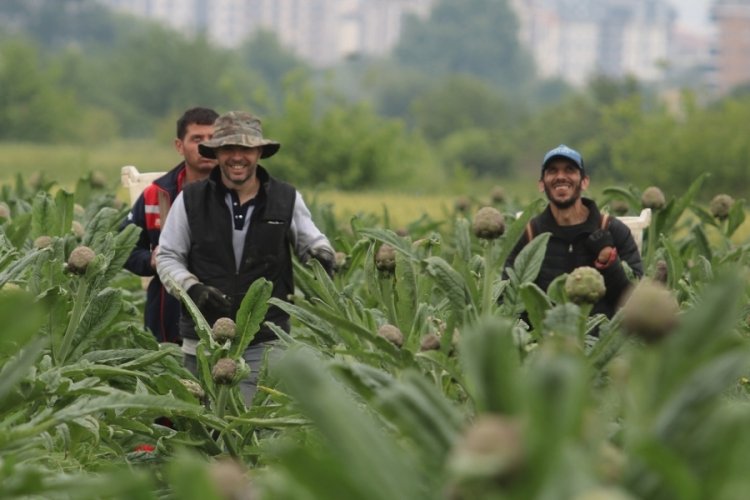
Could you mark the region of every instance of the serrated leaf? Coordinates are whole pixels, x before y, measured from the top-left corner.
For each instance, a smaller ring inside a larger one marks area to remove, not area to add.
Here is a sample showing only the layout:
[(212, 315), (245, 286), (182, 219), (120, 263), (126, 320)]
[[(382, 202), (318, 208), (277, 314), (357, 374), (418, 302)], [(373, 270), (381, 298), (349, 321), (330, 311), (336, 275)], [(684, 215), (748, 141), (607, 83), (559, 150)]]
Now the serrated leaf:
[(521, 285), (520, 290), (520, 295), (523, 301), (525, 309), (532, 327), (536, 332), (541, 332), (543, 319), (546, 313), (553, 305), (549, 298), (535, 283), (526, 283)]
[(518, 279), (519, 286), (525, 283), (533, 282), (537, 277), (540, 271), (546, 252), (547, 245), (552, 233), (544, 233), (537, 236), (523, 248), (515, 259), (513, 268)]
[(110, 324), (120, 310), (122, 292), (116, 289), (106, 288), (91, 298), (75, 331), (74, 338), (74, 347), (70, 354), (76, 357), (86, 351), (90, 346), (98, 341), (100, 336)]
[(51, 249), (42, 249), (38, 250), (35, 250), (28, 253), (19, 259), (11, 263), (0, 275), (0, 289), (8, 282), (18, 280), (27, 271), (34, 268), (36, 259), (46, 259), (51, 253)]
[(746, 217), (745, 213), (744, 204), (744, 200), (736, 200), (730, 209), (727, 224), (727, 229), (726, 236), (731, 237), (736, 231), (744, 222)]
[(630, 189), (617, 186), (610, 186), (603, 189), (602, 192), (603, 195), (609, 198), (624, 198), (625, 200), (632, 209), (637, 209), (641, 204), (640, 200)]
[(105, 237), (111, 233), (117, 233), (121, 222), (120, 212), (114, 208), (108, 207), (103, 207), (98, 211), (87, 225), (85, 234), (82, 240), (82, 244), (88, 246), (99, 253), (103, 250), (103, 245)]
[(683, 259), (678, 250), (670, 239), (662, 236), (661, 243), (665, 253), (664, 255), (667, 265), (667, 281), (669, 289), (677, 289), (679, 281), (681, 280), (684, 270), (684, 264)]
[(663, 211), (654, 213), (659, 223), (656, 227), (656, 234), (668, 233), (672, 230), (687, 207), (691, 204), (698, 193), (703, 182), (709, 175), (707, 172), (704, 172), (693, 181), (686, 192), (680, 197), (670, 201)]
[(502, 247), (497, 259), (497, 262), (504, 266), (510, 254), (515, 246), (519, 241), (525, 230), (526, 225), (534, 216), (538, 214), (542, 205), (545, 200), (540, 199), (536, 199), (524, 208), (521, 214), (507, 227), (505, 232), (502, 237)]
[(0, 370), (0, 404), (21, 380), (25, 377), (48, 343), (48, 339), (44, 337), (39, 337), (27, 344), (23, 349), (19, 351), (17, 356), (8, 360), (4, 360), (4, 364)]
[(454, 229), (454, 243), (456, 255), (455, 258), (464, 262), (469, 262), (472, 255), (472, 249), (470, 229), (470, 222), (465, 218), (461, 217), (456, 219)]
[(60, 237), (70, 230), (74, 217), (74, 194), (61, 189), (56, 193), (54, 201), (57, 213)]
[(63, 234), (60, 226), (60, 222), (54, 200), (47, 192), (38, 192), (33, 200), (32, 211), (33, 214), (31, 235), (33, 239), (43, 235), (54, 236), (62, 236)]
[(252, 283), (245, 295), (236, 316), (237, 338), (233, 341), (229, 351), (229, 356), (233, 358), (239, 358), (251, 342), (259, 330), (268, 310), (269, 306), (268, 300), (271, 296), (273, 287), (272, 283), (265, 279), (261, 278)]
[(417, 274), (415, 268), (415, 264), (401, 254), (397, 252), (396, 257), (395, 292), (396, 298), (395, 304), (398, 321), (398, 326), (402, 332), (409, 332), (412, 328), (412, 322), (414, 321), (418, 295), (417, 288)]
[(465, 378), (466, 389), (473, 401), (477, 411), (483, 411), (513, 414), (520, 410), (521, 394), (518, 382), (520, 375), (520, 360), (512, 336), (513, 325), (508, 319), (489, 317), (463, 331), (459, 348), (459, 355)]
[(391, 246), (397, 251), (413, 260), (418, 261), (420, 257), (415, 252), (408, 241), (394, 233), (393, 231), (385, 229), (373, 228), (362, 228), (358, 230), (360, 234), (374, 240), (389, 244)]
[(476, 312), (476, 305), (472, 303), (471, 296), (468, 288), (463, 277), (441, 257), (433, 256), (425, 259), (427, 273), (432, 277), (436, 285), (443, 293), (448, 300), (451, 308), (457, 313), (462, 313), (466, 311), (468, 307), (472, 307)]
[(713, 259), (713, 251), (711, 245), (707, 236), (704, 230), (701, 226), (695, 226), (693, 229), (693, 239), (695, 246), (696, 251), (708, 261), (711, 262)]

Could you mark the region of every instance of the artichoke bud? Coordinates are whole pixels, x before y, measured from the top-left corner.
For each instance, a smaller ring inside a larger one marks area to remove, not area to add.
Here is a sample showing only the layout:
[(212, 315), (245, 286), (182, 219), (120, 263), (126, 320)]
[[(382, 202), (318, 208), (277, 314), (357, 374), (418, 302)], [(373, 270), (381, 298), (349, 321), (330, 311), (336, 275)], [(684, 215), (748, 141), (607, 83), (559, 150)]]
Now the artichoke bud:
[(208, 470), (209, 477), (216, 491), (220, 495), (216, 498), (231, 500), (252, 500), (256, 498), (257, 493), (254, 488), (246, 466), (237, 460), (230, 458), (222, 458), (209, 465)]
[(470, 207), (471, 203), (469, 199), (465, 197), (461, 197), (456, 200), (454, 205), (457, 212), (463, 213), (467, 212)]
[(428, 333), (421, 338), (420, 345), (420, 351), (424, 352), (432, 350), (439, 350), (441, 345), (440, 338), (434, 333)]
[(205, 398), (205, 392), (199, 383), (195, 381), (188, 379), (180, 379), (180, 381), (185, 388), (194, 396), (199, 399)]
[(43, 235), (36, 238), (33, 243), (34, 248), (38, 249), (42, 249), (51, 246), (53, 242), (53, 238), (47, 235)]
[(665, 196), (661, 189), (657, 187), (651, 186), (644, 190), (641, 197), (642, 206), (645, 208), (649, 208), (653, 210), (658, 210), (663, 209), (666, 205), (666, 201)]
[(477, 418), (458, 440), (449, 458), (448, 467), (458, 480), (487, 479), (504, 483), (511, 479), (522, 469), (526, 461), (526, 453), (522, 427), (521, 423), (518, 419), (498, 414), (481, 414)]
[(78, 221), (73, 220), (71, 227), (71, 230), (76, 237), (81, 238), (85, 235), (85, 230), (83, 225)]
[(610, 209), (615, 215), (622, 216), (627, 214), (630, 208), (628, 203), (626, 201), (619, 199), (615, 199), (610, 202)]
[(107, 178), (101, 171), (95, 171), (91, 173), (89, 180), (91, 187), (99, 189), (103, 189), (107, 187)]
[(375, 264), (377, 269), (384, 272), (391, 273), (395, 270), (396, 262), (396, 250), (391, 245), (384, 243), (380, 247), (376, 253), (375, 258)]
[(237, 372), (237, 364), (235, 360), (230, 358), (221, 358), (216, 363), (212, 369), (212, 378), (215, 383), (221, 385), (227, 385), (232, 383)]
[(505, 230), (505, 223), (503, 215), (499, 211), (493, 207), (482, 207), (475, 215), (472, 228), (475, 236), (482, 239), (493, 240), (501, 236)]
[(573, 270), (566, 278), (564, 286), (565, 292), (570, 301), (576, 304), (594, 304), (604, 296), (606, 289), (603, 277), (599, 271), (594, 268), (586, 266), (582, 266)]
[(336, 251), (334, 257), (334, 268), (337, 270), (341, 270), (347, 265), (348, 257), (346, 253), (340, 251)]
[(678, 325), (679, 304), (669, 289), (662, 284), (653, 280), (643, 279), (630, 293), (622, 309), (622, 326), (626, 332), (640, 338), (646, 342), (653, 343), (658, 341), (670, 333)]
[(231, 340), (235, 338), (236, 334), (236, 324), (231, 318), (221, 317), (216, 320), (212, 328), (212, 338), (219, 343), (223, 343), (227, 340)]
[(95, 252), (89, 247), (81, 245), (72, 250), (67, 262), (67, 270), (72, 273), (81, 275), (85, 273), (90, 264), (96, 256)]
[(497, 204), (501, 204), (505, 202), (506, 197), (504, 189), (500, 186), (496, 186), (491, 190), (490, 196), (492, 203)]
[(710, 212), (717, 220), (724, 220), (728, 218), (731, 209), (734, 203), (734, 199), (730, 196), (726, 194), (719, 194), (712, 199), (709, 205)]
[(383, 324), (378, 330), (377, 335), (387, 340), (393, 344), (398, 347), (402, 347), (404, 340), (403, 334), (398, 327), (390, 324)]
[(655, 263), (654, 280), (656, 281), (665, 284), (668, 282), (668, 266), (666, 260), (659, 260)]

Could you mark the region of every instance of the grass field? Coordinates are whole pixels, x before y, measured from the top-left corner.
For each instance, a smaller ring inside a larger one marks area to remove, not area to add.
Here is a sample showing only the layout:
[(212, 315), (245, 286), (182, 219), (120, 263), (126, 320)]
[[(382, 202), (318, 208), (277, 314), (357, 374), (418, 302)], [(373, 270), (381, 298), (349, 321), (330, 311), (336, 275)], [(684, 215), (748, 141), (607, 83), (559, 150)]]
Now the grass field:
[(180, 157), (170, 145), (160, 146), (152, 141), (140, 140), (129, 140), (91, 146), (57, 145), (18, 143), (0, 143), (0, 183), (5, 184), (13, 181), (18, 173), (26, 177), (36, 173), (42, 174), (49, 180), (54, 180), (64, 187), (75, 185), (76, 180), (88, 172), (95, 171), (103, 173), (106, 177), (112, 180), (112, 188), (118, 187), (120, 180), (120, 170), (123, 165), (136, 165), (140, 171), (165, 170), (180, 162)]
[[(169, 143), (160, 144), (153, 140), (120, 140), (109, 143), (90, 146), (70, 145), (53, 145), (22, 143), (0, 143), (0, 185), (13, 184), (18, 173), (25, 179), (37, 173), (67, 189), (72, 189), (79, 178), (89, 172), (101, 172), (110, 182), (110, 187), (122, 201), (129, 202), (128, 192), (120, 186), (120, 171), (123, 165), (135, 165), (141, 172), (165, 171), (180, 161), (180, 157)], [(350, 192), (318, 189), (303, 186), (299, 187), (308, 205), (330, 205), (335, 215), (347, 220), (356, 215), (373, 214), (382, 222), (387, 215), (390, 227), (397, 228), (417, 220), (425, 215), (434, 220), (444, 220), (452, 215), (459, 200), (470, 201), (470, 211), (490, 203), (491, 194), (497, 186), (502, 186), (506, 197), (506, 208), (512, 212), (519, 210), (538, 195), (535, 179), (525, 179), (489, 181), (485, 180), (466, 180), (456, 181), (439, 192), (425, 192), (417, 188), (379, 191)], [(739, 228), (732, 239), (736, 244), (750, 240), (750, 220)], [(594, 186), (590, 195), (596, 198), (598, 191), (609, 185), (605, 182)]]
[[(123, 165), (135, 165), (140, 172), (165, 171), (180, 161), (180, 157), (170, 144), (159, 144), (152, 140), (123, 140), (110, 143), (87, 146), (63, 145), (42, 145), (26, 143), (0, 143), (0, 184), (12, 184), (19, 173), (26, 179), (37, 173), (67, 189), (72, 189), (78, 179), (89, 172), (101, 172), (110, 182), (110, 186), (123, 201), (129, 202), (127, 191), (120, 186), (120, 171)], [(358, 214), (375, 214), (382, 217), (386, 209), (394, 227), (413, 221), (424, 215), (440, 219), (452, 213), (457, 200), (464, 198), (471, 200), (473, 206), (489, 202), (490, 194), (497, 182), (463, 180), (452, 183), (439, 193), (425, 192), (418, 187), (384, 192), (345, 192), (298, 186), (308, 204), (331, 204), (337, 216), (349, 218)], [(533, 182), (515, 181), (509, 184), (503, 180), (504, 191), (517, 200), (530, 199), (535, 195)]]

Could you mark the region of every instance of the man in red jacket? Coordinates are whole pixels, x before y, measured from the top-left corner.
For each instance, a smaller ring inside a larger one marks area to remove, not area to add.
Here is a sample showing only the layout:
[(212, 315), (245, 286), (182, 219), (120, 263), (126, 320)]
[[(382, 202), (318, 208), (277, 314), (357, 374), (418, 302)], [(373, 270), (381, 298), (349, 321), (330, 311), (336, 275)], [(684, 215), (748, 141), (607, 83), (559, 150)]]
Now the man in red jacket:
[(216, 160), (203, 157), (198, 150), (198, 144), (212, 138), (217, 113), (212, 109), (197, 107), (187, 110), (177, 121), (177, 133), (174, 143), (176, 150), (184, 158), (178, 165), (146, 187), (134, 204), (123, 225), (135, 224), (143, 229), (137, 244), (125, 264), (125, 268), (139, 276), (152, 277), (147, 290), (144, 321), (146, 328), (152, 332), (159, 342), (181, 343), (178, 327), (180, 308), (179, 300), (167, 293), (155, 271), (155, 258), (159, 249), (158, 245), (162, 227), (172, 202), (181, 191), (184, 185), (207, 178), (209, 174), (217, 164)]

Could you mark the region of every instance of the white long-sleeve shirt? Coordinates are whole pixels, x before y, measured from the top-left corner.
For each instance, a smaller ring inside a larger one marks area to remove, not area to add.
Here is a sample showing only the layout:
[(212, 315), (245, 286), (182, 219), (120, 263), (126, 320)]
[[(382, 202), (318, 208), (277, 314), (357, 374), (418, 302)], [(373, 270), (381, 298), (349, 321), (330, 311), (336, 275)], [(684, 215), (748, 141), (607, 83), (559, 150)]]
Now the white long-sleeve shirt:
[[(156, 266), (157, 272), (170, 293), (177, 294), (171, 286), (172, 282), (187, 291), (191, 286), (201, 281), (187, 268), (188, 256), (191, 246), (191, 232), (183, 197), (182, 191), (174, 201), (160, 235), (158, 252), (156, 258)], [(309, 255), (311, 249), (326, 246), (333, 252), (330, 242), (314, 223), (311, 214), (300, 193), (297, 191), (291, 226), (291, 235), (295, 252), (301, 260), (305, 260)], [(254, 208), (251, 204), (245, 217), (242, 230), (235, 229), (232, 236), (235, 261), (238, 270), (252, 213)], [(228, 192), (224, 197), (229, 209), (229, 217), (232, 217), (232, 197)]]

